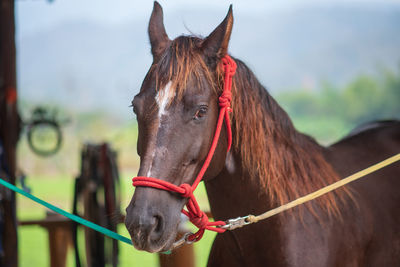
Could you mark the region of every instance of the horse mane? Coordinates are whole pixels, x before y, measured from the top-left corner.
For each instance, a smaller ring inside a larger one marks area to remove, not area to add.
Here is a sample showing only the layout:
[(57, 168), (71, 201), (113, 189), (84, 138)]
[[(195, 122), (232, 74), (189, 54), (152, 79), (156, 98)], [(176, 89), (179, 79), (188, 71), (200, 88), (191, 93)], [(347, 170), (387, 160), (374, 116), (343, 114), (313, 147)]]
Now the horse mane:
[[(251, 178), (259, 180), (262, 188), (266, 190), (272, 203), (278, 206), (285, 204), (335, 182), (341, 180), (339, 176), (325, 159), (323, 155), (323, 148), (311, 137), (297, 131), (288, 115), (278, 104), (260, 83), (252, 72), (242, 61), (235, 59), (237, 66), (237, 71), (233, 83), (233, 110), (234, 148), (241, 156), (243, 167), (249, 174)], [(354, 199), (349, 189), (342, 188), (315, 199), (314, 203), (330, 215), (340, 216), (339, 204), (344, 202), (347, 197)], [(306, 206), (315, 215), (315, 205), (306, 202)]]
[[(267, 193), (273, 206), (280, 206), (341, 179), (329, 163), (324, 159), (322, 147), (318, 145), (314, 139), (298, 132), (287, 114), (277, 103), (260, 83), (252, 72), (242, 61), (235, 59), (237, 66), (237, 70), (233, 80), (232, 95), (232, 102), (233, 114), (232, 119), (233, 141), (233, 150), (241, 156), (243, 170), (249, 174), (249, 178), (260, 183), (260, 189)], [(190, 78), (201, 84), (207, 81), (218, 95), (222, 92), (223, 84), (223, 74), (221, 68), (211, 69), (205, 60), (200, 47), (203, 39), (195, 36), (180, 36), (173, 41), (160, 60), (152, 65), (151, 71), (155, 71), (157, 88), (162, 88), (171, 80), (178, 100), (182, 97)], [(352, 198), (348, 189), (344, 188), (327, 194), (305, 205), (314, 215), (317, 206), (331, 215), (340, 216), (339, 205), (348, 195)]]

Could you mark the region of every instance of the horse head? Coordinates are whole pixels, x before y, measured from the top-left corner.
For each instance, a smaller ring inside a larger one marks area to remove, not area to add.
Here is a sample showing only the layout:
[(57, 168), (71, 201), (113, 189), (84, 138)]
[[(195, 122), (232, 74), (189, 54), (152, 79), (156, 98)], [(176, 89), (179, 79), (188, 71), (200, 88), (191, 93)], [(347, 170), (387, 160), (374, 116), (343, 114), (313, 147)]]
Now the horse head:
[[(222, 75), (219, 67), (221, 59), (226, 55), (233, 23), (232, 9), (230, 8), (226, 17), (218, 27), (205, 39), (194, 36), (181, 36), (173, 40), (168, 39), (163, 22), (163, 12), (161, 6), (155, 1), (148, 29), (153, 58), (153, 62), (142, 84), (140, 91), (133, 99), (132, 105), (137, 117), (139, 131), (137, 149), (140, 159), (140, 165), (138, 176), (154, 177), (176, 185), (193, 183), (207, 156), (212, 142), (217, 122), (219, 109), (218, 98), (221, 93)], [(176, 193), (149, 187), (137, 187), (127, 209), (125, 224), (131, 236), (134, 246), (138, 249), (154, 252), (169, 250), (175, 240), (180, 219), (180, 213), (188, 199)], [(228, 145), (225, 128), (223, 128), (213, 158), (204, 176), (204, 180), (214, 178), (224, 168)]]

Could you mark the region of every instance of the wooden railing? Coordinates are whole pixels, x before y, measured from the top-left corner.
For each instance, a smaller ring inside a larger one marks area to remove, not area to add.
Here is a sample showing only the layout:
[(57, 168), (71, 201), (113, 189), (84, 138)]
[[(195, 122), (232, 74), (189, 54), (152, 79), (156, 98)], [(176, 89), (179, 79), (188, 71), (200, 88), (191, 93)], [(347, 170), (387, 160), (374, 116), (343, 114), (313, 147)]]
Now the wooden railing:
[[(45, 228), (48, 233), (50, 264), (51, 267), (65, 267), (67, 258), (68, 250), (72, 248), (72, 230), (73, 222), (70, 220), (58, 214), (48, 212), (45, 218), (40, 220), (27, 220), (19, 221), (19, 226), (39, 226)], [(163, 254), (159, 254), (160, 267), (195, 267), (195, 258), (193, 244), (189, 245), (186, 245), (173, 251), (170, 255)], [(206, 212), (208, 217), (212, 218), (211, 212)], [(185, 233), (179, 233), (177, 238), (179, 238)], [(120, 223), (123, 223), (124, 219), (122, 216)]]

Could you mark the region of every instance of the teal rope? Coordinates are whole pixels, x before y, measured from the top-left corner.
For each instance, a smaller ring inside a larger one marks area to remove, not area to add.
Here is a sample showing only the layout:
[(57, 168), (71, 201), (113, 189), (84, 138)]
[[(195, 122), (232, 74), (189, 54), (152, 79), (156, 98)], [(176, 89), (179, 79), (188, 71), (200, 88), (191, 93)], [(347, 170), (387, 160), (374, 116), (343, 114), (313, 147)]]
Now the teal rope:
[[(26, 192), (12, 184), (11, 184), (0, 178), (0, 184), (40, 204), (51, 210), (64, 216), (76, 222), (103, 234), (114, 239), (121, 241), (127, 244), (132, 245), (132, 243), (130, 239), (108, 229), (96, 224), (86, 220), (80, 217), (70, 213), (53, 205)], [(161, 252), (164, 254), (169, 254), (172, 252), (168, 251), (166, 252)]]
[(0, 178), (0, 184), (38, 203), (53, 211), (62, 215), (76, 222), (85, 226), (101, 233), (112, 238), (123, 242), (127, 244), (132, 245), (132, 243), (130, 239), (110, 230), (77, 216), (57, 207), (26, 192), (12, 184), (11, 184)]

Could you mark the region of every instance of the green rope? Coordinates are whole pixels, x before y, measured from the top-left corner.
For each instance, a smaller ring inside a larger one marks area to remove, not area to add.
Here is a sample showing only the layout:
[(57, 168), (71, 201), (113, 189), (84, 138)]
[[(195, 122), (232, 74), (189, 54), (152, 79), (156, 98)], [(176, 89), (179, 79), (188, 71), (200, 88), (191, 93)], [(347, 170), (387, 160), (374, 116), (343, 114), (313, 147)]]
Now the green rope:
[[(108, 229), (96, 224), (86, 220), (80, 217), (70, 213), (53, 205), (26, 192), (12, 184), (11, 184), (0, 178), (0, 184), (38, 203), (53, 211), (62, 215), (76, 222), (103, 234), (114, 239), (121, 241), (127, 244), (132, 245), (132, 243), (130, 239)], [(162, 253), (170, 254), (170, 250)]]

